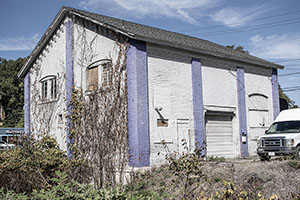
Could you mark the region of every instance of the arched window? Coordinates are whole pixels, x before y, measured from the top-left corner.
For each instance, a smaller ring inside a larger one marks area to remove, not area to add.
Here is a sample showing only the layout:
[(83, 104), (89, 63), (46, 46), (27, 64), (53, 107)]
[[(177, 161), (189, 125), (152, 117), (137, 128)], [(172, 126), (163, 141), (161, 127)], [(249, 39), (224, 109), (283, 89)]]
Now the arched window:
[(112, 75), (111, 70), (111, 60), (109, 59), (101, 59), (90, 64), (87, 68), (87, 85), (88, 91), (92, 91), (97, 90), (99, 86), (105, 87), (110, 86), (112, 81), (111, 78)]
[(251, 93), (253, 94), (249, 94), (249, 109), (252, 110), (268, 110), (268, 97), (266, 95), (258, 93)]
[(56, 99), (57, 97), (57, 85), (56, 76), (54, 75), (49, 75), (44, 77), (39, 81), (41, 84), (41, 94), (42, 100), (52, 99)]

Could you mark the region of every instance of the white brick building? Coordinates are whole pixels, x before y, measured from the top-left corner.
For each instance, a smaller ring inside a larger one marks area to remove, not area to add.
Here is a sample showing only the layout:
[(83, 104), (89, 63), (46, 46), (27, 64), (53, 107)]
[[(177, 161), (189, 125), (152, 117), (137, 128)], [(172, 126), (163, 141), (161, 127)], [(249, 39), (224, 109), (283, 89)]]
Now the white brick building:
[[(230, 158), (243, 157), (255, 155), (256, 147), (256, 138), (263, 134), (279, 111), (277, 68), (282, 69), (282, 66), (261, 59), (208, 41), (118, 19), (112, 18), (67, 7), (63, 7), (59, 12), (19, 73), (19, 77), (25, 78), (25, 129), (27, 133), (42, 134), (42, 130), (54, 134), (62, 148), (66, 150), (66, 142), (67, 138), (65, 124), (66, 101), (70, 100), (72, 88), (79, 88), (84, 91), (103, 86), (106, 80), (105, 67), (107, 62), (115, 63), (115, 38), (121, 37), (129, 42), (127, 53), (128, 128), (129, 150), (130, 157), (129, 165), (138, 167), (155, 165), (164, 162), (164, 157), (156, 153), (162, 150), (161, 140), (165, 140), (170, 150), (182, 151), (181, 139), (186, 139), (190, 147), (194, 148), (196, 144), (200, 146), (206, 146), (206, 155), (222, 156)], [(44, 113), (37, 112), (37, 108), (42, 106), (52, 114), (50, 118), (43, 118)], [(94, 53), (92, 57), (82, 50), (87, 48)], [(36, 118), (42, 118), (42, 123), (38, 122)]]

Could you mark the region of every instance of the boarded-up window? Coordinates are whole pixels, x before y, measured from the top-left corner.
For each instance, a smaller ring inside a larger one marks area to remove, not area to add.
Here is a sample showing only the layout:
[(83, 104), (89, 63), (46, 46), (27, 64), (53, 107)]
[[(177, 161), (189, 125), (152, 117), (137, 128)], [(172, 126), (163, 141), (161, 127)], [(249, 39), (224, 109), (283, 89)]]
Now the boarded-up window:
[(88, 74), (86, 75), (88, 76), (87, 79), (88, 89), (89, 91), (93, 91), (98, 89), (98, 87), (106, 87), (111, 86), (112, 82), (112, 73), (111, 60), (109, 59), (102, 59), (92, 63), (92, 64), (87, 67)]
[(94, 66), (96, 67), (88, 68), (88, 90), (91, 91), (96, 90), (98, 87), (98, 66)]

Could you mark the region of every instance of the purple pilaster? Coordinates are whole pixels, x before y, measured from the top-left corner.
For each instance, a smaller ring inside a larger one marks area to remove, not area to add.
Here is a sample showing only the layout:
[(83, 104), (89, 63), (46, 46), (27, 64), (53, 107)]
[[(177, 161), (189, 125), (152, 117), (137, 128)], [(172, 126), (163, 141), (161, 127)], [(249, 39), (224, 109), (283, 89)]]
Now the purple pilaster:
[(275, 119), (279, 113), (280, 112), (279, 97), (278, 78), (277, 69), (273, 69), (272, 72), (272, 90), (273, 106), (273, 115), (274, 121)]
[(24, 124), (25, 134), (30, 134), (30, 74), (28, 71), (27, 73), (24, 80)]
[[(74, 86), (73, 62), (73, 29), (72, 20), (70, 19), (65, 23), (66, 31), (66, 81), (66, 102), (67, 106), (66, 113), (67, 116), (70, 116), (72, 112), (72, 104), (71, 106), (72, 100), (72, 94)], [(67, 130), (67, 135), (66, 139), (67, 147), (67, 154), (70, 159), (73, 155), (69, 147), (72, 142), (70, 139), (69, 134), (70, 134), (69, 129), (70, 129), (72, 125), (70, 117), (67, 117), (67, 124), (66, 122)]]
[(244, 68), (240, 67), (237, 67), (237, 87), (238, 103), (239, 123), (240, 136), (240, 140), (241, 156), (244, 157), (248, 157), (249, 153), (248, 152), (248, 142), (247, 125), (246, 110), (245, 93), (244, 74)]
[(147, 64), (147, 60), (146, 43), (141, 41), (135, 40), (131, 40), (130, 45), (127, 51), (127, 79), (128, 101), (128, 122), (129, 162), (129, 166), (134, 167), (139, 167), (150, 166), (150, 152), (149, 129), (148, 102), (148, 85)]
[(201, 150), (201, 154), (204, 155), (206, 154), (205, 136), (204, 133), (204, 121), (203, 106), (203, 102), (202, 81), (202, 70), (201, 63), (200, 59), (196, 58), (192, 58), (192, 86), (193, 102), (193, 106), (194, 126), (194, 134), (196, 147)]

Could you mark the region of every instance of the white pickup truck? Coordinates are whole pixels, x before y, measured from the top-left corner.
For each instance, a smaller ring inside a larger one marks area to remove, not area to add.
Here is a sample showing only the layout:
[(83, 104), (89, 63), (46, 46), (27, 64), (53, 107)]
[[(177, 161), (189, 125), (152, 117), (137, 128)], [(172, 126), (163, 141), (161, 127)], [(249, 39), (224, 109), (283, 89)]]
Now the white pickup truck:
[(300, 159), (300, 108), (293, 109), (285, 110), (281, 111), (275, 120), (270, 127), (265, 133), (266, 134), (258, 138), (258, 144), (257, 153), (261, 160), (269, 160), (273, 156), (290, 155), (294, 155), (295, 158)]

